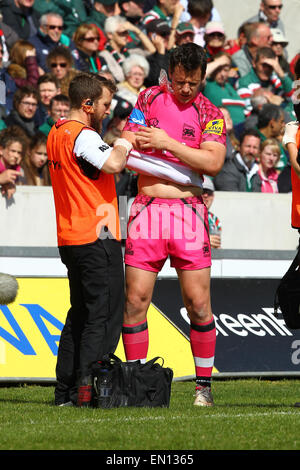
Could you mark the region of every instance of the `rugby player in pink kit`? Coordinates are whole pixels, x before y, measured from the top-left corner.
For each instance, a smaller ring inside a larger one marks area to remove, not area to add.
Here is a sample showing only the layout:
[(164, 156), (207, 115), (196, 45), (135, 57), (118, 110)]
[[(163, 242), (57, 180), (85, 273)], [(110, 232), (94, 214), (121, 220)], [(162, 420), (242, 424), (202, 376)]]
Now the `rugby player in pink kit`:
[(190, 320), (190, 342), (195, 364), (196, 386), (196, 396), (194, 404), (200, 406), (212, 406), (211, 377), (214, 362), (216, 331), (210, 300), (210, 281), (211, 251), (209, 241), (207, 211), (202, 199), (202, 174), (214, 176), (222, 169), (225, 156), (226, 130), (222, 113), (198, 91), (206, 73), (206, 57), (203, 48), (192, 43), (177, 47), (171, 54), (169, 72), (170, 81), (147, 89), (140, 93), (137, 103), (126, 124), (122, 136), (132, 143), (134, 148), (128, 159), (128, 166), (139, 172), (139, 192), (131, 207), (125, 253), (126, 275), (126, 304), (122, 334), (126, 360), (146, 362), (149, 340), (147, 322), (147, 311), (150, 304), (157, 275), (168, 256), (177, 273), (181, 288), (183, 300)]

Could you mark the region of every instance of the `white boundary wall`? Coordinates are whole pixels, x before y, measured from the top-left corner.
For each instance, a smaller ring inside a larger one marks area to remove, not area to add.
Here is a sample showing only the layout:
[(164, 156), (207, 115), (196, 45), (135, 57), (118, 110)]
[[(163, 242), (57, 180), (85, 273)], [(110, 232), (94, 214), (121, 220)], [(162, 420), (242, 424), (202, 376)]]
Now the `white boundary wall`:
[[(211, 209), (220, 219), (223, 227), (222, 244), (222, 249), (245, 250), (295, 250), (298, 242), (298, 232), (291, 228), (290, 220), (291, 204), (291, 194), (273, 194), (221, 192), (216, 192), (214, 202)], [(34, 187), (24, 186), (18, 188), (12, 200), (8, 201), (4, 198), (0, 197), (0, 247), (56, 247), (56, 224), (52, 187)]]

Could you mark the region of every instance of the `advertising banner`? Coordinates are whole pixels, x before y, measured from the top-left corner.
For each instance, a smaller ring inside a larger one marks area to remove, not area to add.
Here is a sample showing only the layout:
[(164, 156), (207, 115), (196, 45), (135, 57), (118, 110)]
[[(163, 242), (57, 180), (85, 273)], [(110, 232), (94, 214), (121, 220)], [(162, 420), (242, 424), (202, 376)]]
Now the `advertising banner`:
[[(217, 339), (215, 361), (215, 367), (219, 374), (239, 375), (284, 374), (300, 375), (300, 330), (289, 330), (281, 318), (277, 319), (273, 314), (273, 305), (276, 288), (279, 283), (279, 279), (226, 279), (212, 279), (211, 286), (212, 308), (217, 326)], [(153, 298), (153, 304), (168, 317), (179, 330), (188, 337), (189, 331), (189, 321), (182, 300), (179, 285), (177, 279), (164, 279), (157, 282)]]
[[(273, 299), (278, 280), (274, 279), (212, 279), (212, 305), (217, 328), (217, 340), (214, 376), (237, 375), (300, 375), (300, 331), (288, 330), (282, 319), (276, 319), (273, 314)], [(61, 332), (69, 306), (69, 295), (68, 280), (64, 278), (18, 278), (19, 292), (16, 301), (8, 306), (0, 305), (0, 381), (54, 381), (58, 346)], [(148, 359), (158, 356), (163, 358), (165, 366), (173, 369), (175, 379), (193, 378), (195, 371), (189, 340), (189, 321), (182, 299), (178, 279), (159, 279), (156, 283), (152, 303), (148, 312), (148, 321), (150, 342)], [(126, 360), (121, 339), (115, 353), (122, 359)]]

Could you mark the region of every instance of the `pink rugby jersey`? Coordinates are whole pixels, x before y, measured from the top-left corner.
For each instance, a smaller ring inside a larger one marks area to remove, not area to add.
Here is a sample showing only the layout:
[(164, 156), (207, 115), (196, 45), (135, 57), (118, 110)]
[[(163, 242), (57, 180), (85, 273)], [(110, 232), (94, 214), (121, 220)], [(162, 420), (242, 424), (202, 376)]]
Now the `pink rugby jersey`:
[[(153, 86), (141, 92), (136, 104), (127, 121), (124, 130), (136, 132), (140, 126), (163, 128), (170, 137), (192, 148), (199, 148), (203, 142), (217, 142), (226, 146), (226, 130), (223, 115), (219, 109), (200, 93), (196, 97), (193, 101), (183, 105), (177, 101), (172, 93), (164, 91), (158, 86)], [(201, 175), (167, 151), (163, 150), (150, 149), (143, 152), (132, 150), (127, 161), (127, 167), (135, 170), (139, 173), (163, 177), (184, 184), (191, 184), (202, 187), (202, 179)]]

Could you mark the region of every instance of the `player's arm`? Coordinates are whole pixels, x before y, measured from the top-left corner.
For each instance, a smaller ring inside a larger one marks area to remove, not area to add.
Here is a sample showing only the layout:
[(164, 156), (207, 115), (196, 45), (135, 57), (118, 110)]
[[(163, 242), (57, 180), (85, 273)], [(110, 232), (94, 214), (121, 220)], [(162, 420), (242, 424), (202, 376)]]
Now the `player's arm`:
[(108, 174), (113, 174), (122, 171), (126, 163), (126, 158), (131, 148), (131, 144), (123, 139), (118, 139), (115, 144), (114, 149), (105, 143), (97, 132), (89, 129), (84, 129), (79, 135), (76, 140), (74, 148), (74, 153), (77, 158), (82, 158), (92, 165)]
[(189, 147), (168, 136), (168, 135), (164, 130), (156, 128), (142, 127), (136, 134), (136, 142), (138, 147), (145, 150), (151, 148), (162, 150), (167, 150), (180, 160), (196, 170), (211, 176), (215, 176), (222, 168), (225, 160), (226, 150), (226, 146), (218, 142), (212, 141), (201, 143), (199, 149)]

